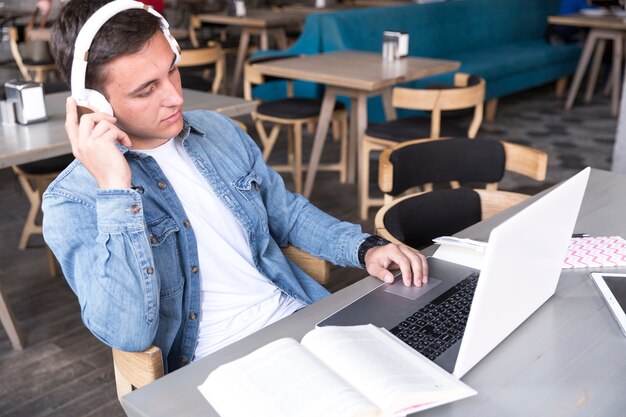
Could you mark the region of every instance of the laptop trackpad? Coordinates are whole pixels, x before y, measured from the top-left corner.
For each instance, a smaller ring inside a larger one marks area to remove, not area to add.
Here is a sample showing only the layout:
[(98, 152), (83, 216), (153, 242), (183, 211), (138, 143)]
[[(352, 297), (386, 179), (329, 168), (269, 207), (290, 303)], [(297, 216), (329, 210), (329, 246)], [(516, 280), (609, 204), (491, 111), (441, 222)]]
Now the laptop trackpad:
[(442, 281), (435, 278), (429, 277), (428, 283), (423, 285), (420, 287), (412, 286), (414, 285), (408, 287), (403, 284), (401, 280), (397, 280), (394, 284), (390, 284), (384, 291), (390, 293), (412, 300), (415, 300), (425, 294), (432, 289), (439, 285)]

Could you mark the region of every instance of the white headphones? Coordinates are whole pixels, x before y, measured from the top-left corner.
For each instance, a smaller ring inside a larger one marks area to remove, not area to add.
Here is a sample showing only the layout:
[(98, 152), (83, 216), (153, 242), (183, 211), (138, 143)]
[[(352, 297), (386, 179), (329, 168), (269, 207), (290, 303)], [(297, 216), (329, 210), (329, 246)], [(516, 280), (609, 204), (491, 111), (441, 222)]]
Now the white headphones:
[(114, 0), (99, 9), (85, 22), (76, 39), (75, 44), (71, 75), (71, 88), (72, 96), (79, 107), (80, 114), (89, 113), (96, 111), (113, 116), (113, 110), (110, 104), (100, 92), (85, 88), (85, 82), (89, 50), (94, 38), (100, 29), (110, 18), (123, 11), (131, 9), (144, 9), (160, 19), (162, 31), (176, 57), (176, 64), (180, 59), (180, 47), (169, 31), (169, 25), (162, 15), (149, 6), (135, 0)]

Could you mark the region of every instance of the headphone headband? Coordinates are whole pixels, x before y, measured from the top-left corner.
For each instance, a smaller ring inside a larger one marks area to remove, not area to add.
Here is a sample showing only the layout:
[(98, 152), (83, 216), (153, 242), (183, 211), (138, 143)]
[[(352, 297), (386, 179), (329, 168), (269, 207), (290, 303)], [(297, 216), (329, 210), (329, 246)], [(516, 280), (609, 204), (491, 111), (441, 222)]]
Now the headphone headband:
[(115, 0), (106, 4), (100, 8), (89, 17), (80, 30), (75, 41), (71, 75), (71, 85), (72, 95), (79, 103), (87, 100), (87, 96), (91, 93), (85, 88), (86, 71), (87, 69), (89, 49), (96, 35), (103, 25), (114, 16), (123, 11), (133, 9), (143, 9), (160, 19), (161, 29), (176, 56), (176, 63), (180, 58), (180, 47), (169, 31), (169, 25), (163, 16), (151, 7), (138, 1), (130, 0)]

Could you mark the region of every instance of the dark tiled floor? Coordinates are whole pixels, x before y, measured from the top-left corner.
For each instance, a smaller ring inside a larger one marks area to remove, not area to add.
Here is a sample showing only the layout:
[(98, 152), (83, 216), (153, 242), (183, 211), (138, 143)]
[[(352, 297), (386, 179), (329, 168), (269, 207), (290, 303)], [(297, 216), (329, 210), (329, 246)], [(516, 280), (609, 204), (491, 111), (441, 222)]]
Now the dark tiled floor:
[[(33, 248), (23, 251), (16, 250), (19, 233), (29, 205), (11, 171), (0, 169), (0, 202), (3, 220), (0, 224), (0, 283), (5, 289), (19, 325), (26, 335), (28, 346), (23, 352), (12, 351), (6, 334), (0, 328), (0, 416), (118, 416), (124, 414), (115, 397), (110, 351), (94, 338), (81, 324), (79, 307), (63, 279), (48, 277), (45, 257), (40, 240), (32, 243)], [(481, 136), (509, 140), (545, 150), (549, 155), (548, 178), (543, 184), (508, 174), (501, 185), (502, 189), (533, 193), (568, 177), (586, 165), (609, 170), (616, 120), (609, 116), (608, 100), (598, 95), (591, 105), (577, 105), (570, 113), (563, 110), (563, 100), (554, 99), (554, 86), (547, 86), (502, 99), (496, 121), (483, 123)], [(335, 174), (320, 173), (312, 198), (314, 203), (339, 218), (350, 221), (357, 220), (356, 186), (339, 184)], [(363, 276), (361, 271), (335, 269), (331, 290), (336, 290)], [(363, 224), (365, 230), (372, 231), (374, 210)], [(279, 147), (273, 158), (279, 158), (285, 151)]]

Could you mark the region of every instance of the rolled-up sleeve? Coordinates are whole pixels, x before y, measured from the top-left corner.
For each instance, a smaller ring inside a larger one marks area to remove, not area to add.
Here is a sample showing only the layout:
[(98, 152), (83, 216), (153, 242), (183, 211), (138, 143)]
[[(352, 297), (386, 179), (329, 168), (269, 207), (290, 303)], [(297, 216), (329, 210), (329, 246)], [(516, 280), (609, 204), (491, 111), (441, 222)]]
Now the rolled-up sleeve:
[(86, 202), (63, 190), (52, 187), (44, 195), (42, 206), (44, 211), (43, 230), (45, 240), (57, 258), (69, 284), (78, 297), (83, 321), (94, 335), (109, 346), (122, 350), (133, 351), (145, 350), (152, 342), (158, 325), (159, 297), (159, 282), (157, 278), (149, 242), (146, 233), (141, 195), (132, 189), (114, 190), (98, 190), (94, 202)]

